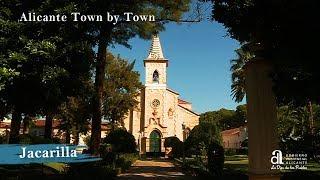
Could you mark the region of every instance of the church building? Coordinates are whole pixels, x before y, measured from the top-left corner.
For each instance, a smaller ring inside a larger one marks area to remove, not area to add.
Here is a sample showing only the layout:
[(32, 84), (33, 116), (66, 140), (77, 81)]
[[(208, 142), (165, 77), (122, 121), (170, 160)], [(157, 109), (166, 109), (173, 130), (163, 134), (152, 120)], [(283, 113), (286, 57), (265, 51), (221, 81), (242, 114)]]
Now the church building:
[(179, 93), (168, 88), (167, 83), (167, 70), (169, 63), (168, 59), (165, 58), (162, 51), (160, 40), (158, 35), (155, 35), (152, 40), (151, 46), (147, 57), (144, 61), (145, 73), (145, 83), (144, 87), (137, 98), (139, 103), (137, 107), (130, 111), (124, 121), (124, 127), (135, 137), (139, 150), (140, 154), (156, 154), (163, 155), (165, 154), (164, 141), (166, 137), (177, 136), (182, 142), (186, 139), (193, 127), (199, 124), (199, 115), (192, 110), (192, 104), (179, 98)]

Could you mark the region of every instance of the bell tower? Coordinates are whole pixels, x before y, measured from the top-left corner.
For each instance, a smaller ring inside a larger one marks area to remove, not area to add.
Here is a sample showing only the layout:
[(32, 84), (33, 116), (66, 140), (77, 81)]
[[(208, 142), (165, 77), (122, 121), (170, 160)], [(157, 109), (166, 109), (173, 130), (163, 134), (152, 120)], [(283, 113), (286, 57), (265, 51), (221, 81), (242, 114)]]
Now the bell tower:
[(154, 35), (152, 39), (152, 41), (148, 56), (144, 61), (145, 73), (145, 84), (146, 88), (157, 89), (167, 88), (166, 87), (167, 81), (167, 77), (166, 72), (168, 65), (168, 61), (164, 56), (163, 54), (161, 45), (159, 35)]

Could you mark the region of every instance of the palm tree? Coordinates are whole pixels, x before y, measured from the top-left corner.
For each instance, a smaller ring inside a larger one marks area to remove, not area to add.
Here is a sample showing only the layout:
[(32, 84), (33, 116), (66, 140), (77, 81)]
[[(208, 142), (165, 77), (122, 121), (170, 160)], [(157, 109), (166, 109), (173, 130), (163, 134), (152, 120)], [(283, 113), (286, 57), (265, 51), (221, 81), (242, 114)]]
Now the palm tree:
[(232, 73), (232, 77), (231, 94), (233, 99), (237, 102), (241, 102), (243, 99), (246, 93), (245, 90), (245, 80), (244, 67), (246, 63), (254, 57), (254, 55), (253, 53), (249, 51), (249, 43), (245, 43), (238, 49), (234, 51), (237, 53), (237, 59), (235, 59), (231, 60), (231, 66), (230, 70)]

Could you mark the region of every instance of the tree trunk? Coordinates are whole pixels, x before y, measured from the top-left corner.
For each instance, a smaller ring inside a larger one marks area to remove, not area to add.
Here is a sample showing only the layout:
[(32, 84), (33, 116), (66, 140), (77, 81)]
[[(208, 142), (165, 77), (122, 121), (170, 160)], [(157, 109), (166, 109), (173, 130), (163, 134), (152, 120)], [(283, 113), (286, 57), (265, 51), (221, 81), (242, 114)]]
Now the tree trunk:
[(53, 114), (51, 113), (47, 113), (45, 121), (45, 128), (44, 137), (48, 139), (52, 139), (52, 130)]
[(21, 123), (22, 118), (21, 116), (21, 112), (20, 112), (16, 110), (14, 112), (13, 110), (12, 117), (10, 131), (10, 133), (9, 144), (13, 144), (18, 143), (19, 134)]
[(31, 119), (32, 118), (28, 115), (26, 115), (23, 120), (23, 134), (28, 134), (29, 132), (29, 126)]
[(312, 102), (310, 101), (308, 101), (308, 107), (309, 115), (310, 127), (311, 131), (311, 135), (314, 135), (315, 128), (314, 127), (314, 122), (313, 113)]
[(106, 64), (106, 56), (107, 40), (106, 35), (107, 35), (105, 31), (101, 32), (100, 37), (98, 51), (96, 68), (95, 81), (95, 96), (92, 103), (93, 105), (93, 115), (92, 120), (91, 135), (91, 139), (90, 150), (91, 154), (98, 154), (99, 146), (100, 146), (101, 132), (102, 107), (103, 94), (104, 88), (104, 80)]
[(68, 129), (65, 133), (65, 142), (66, 144), (70, 144), (70, 132)]
[(73, 143), (74, 145), (78, 145), (79, 143), (79, 134), (80, 133), (76, 132), (74, 134), (74, 139)]

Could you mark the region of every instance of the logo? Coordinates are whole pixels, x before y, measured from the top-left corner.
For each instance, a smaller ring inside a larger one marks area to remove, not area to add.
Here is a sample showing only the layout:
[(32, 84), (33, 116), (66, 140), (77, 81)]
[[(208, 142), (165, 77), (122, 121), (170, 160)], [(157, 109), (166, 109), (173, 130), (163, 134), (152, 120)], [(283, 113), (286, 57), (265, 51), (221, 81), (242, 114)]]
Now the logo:
[(272, 155), (270, 161), (272, 165), (271, 168), (271, 170), (306, 170), (307, 168), (307, 154), (285, 154), (285, 156), (283, 156), (283, 154), (281, 150), (274, 150), (272, 153)]
[(270, 160), (273, 165), (284, 164), (283, 162), (283, 158), (282, 153), (280, 150), (274, 150), (272, 153), (273, 156), (271, 158), (271, 160)]

